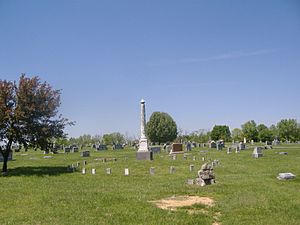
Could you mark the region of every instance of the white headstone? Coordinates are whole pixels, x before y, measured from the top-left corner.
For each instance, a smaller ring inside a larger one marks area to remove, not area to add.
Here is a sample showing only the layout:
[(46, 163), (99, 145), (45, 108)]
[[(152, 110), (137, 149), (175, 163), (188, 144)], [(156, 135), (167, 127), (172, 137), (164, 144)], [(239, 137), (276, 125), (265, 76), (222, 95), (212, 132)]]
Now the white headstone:
[(86, 174), (86, 169), (84, 167), (82, 170), (82, 174)]
[(96, 174), (96, 169), (94, 168), (92, 168), (91, 172), (93, 175)]
[(129, 176), (129, 169), (127, 168), (125, 168), (124, 172), (125, 176)]

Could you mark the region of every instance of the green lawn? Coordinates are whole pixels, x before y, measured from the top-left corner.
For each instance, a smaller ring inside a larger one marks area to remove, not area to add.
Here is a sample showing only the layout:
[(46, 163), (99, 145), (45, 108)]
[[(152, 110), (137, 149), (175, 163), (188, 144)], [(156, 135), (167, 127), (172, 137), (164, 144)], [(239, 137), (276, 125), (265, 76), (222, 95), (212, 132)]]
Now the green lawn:
[[(190, 178), (196, 178), (198, 169), (203, 164), (199, 150), (208, 150), (199, 148), (193, 149), (188, 159), (184, 160), (182, 155), (177, 155), (177, 160), (173, 160), (165, 153), (155, 154), (152, 162), (135, 160), (135, 151), (131, 149), (120, 150), (116, 151), (110, 150), (99, 152), (91, 151), (91, 157), (84, 158), (80, 157), (80, 153), (57, 154), (51, 159), (44, 159), (42, 152), (31, 151), (27, 152), (14, 153), (14, 161), (9, 162), (9, 175), (5, 177), (0, 177), (0, 185), (1, 191), (0, 224), (135, 224), (202, 224), (211, 224), (218, 222), (223, 225), (260, 224), (266, 225), (270, 224), (300, 224), (300, 145), (281, 145), (271, 150), (265, 150), (263, 158), (255, 159), (251, 157), (253, 148), (243, 151), (239, 154), (234, 153), (227, 155), (225, 150), (218, 152), (214, 149), (206, 152), (205, 159), (218, 159), (221, 163), (215, 168), (216, 184), (203, 187), (186, 185), (186, 181)], [(184, 207), (175, 211), (161, 210), (149, 201), (180, 195), (193, 195), (211, 197), (216, 201), (215, 206), (210, 208), (203, 206)], [(81, 174), (81, 168), (76, 172), (67, 172), (67, 166), (78, 161), (82, 165), (83, 159), (88, 161), (86, 176)], [(280, 181), (275, 178), (281, 172), (291, 172), (298, 176), (294, 180)], [(190, 208), (199, 209), (205, 209), (208, 213), (188, 213)], [(176, 171), (173, 175), (169, 173), (169, 166), (175, 166)], [(155, 175), (149, 175), (149, 167), (155, 167)], [(129, 168), (130, 176), (124, 176), (124, 168)], [(112, 175), (105, 174), (106, 168), (112, 168)], [(189, 164), (195, 164), (194, 172), (189, 171)], [(278, 155), (278, 151), (286, 151), (289, 155)], [(92, 176), (90, 168), (96, 168), (96, 174)], [(94, 159), (106, 157), (108, 162)], [(113, 157), (117, 158), (116, 162), (108, 160)], [(192, 161), (192, 156), (197, 156), (196, 161)], [(219, 219), (214, 218), (216, 214), (220, 214)]]

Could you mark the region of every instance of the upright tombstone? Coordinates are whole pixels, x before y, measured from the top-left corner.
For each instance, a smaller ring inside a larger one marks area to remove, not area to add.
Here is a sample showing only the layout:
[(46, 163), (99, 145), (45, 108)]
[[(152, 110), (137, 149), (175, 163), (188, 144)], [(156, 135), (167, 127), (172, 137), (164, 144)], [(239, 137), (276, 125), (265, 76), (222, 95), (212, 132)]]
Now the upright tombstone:
[(141, 116), (140, 120), (141, 124), (141, 136), (139, 142), (139, 148), (136, 154), (136, 159), (139, 160), (153, 160), (153, 154), (148, 148), (148, 141), (146, 137), (145, 130), (146, 123), (145, 106), (145, 102), (142, 98), (141, 103)]
[(172, 146), (172, 150), (171, 148), (170, 154), (183, 153), (184, 152), (183, 149), (183, 145), (180, 143), (173, 143)]
[(159, 146), (153, 146), (149, 147), (149, 150), (154, 153), (160, 153), (161, 151), (161, 147)]
[(231, 154), (232, 152), (232, 148), (231, 147), (227, 147), (227, 154)]
[(209, 148), (216, 148), (217, 146), (215, 141), (211, 141), (209, 144)]
[(107, 150), (107, 146), (104, 144), (99, 144), (99, 145), (95, 147), (97, 151), (106, 150)]
[(121, 144), (114, 144), (113, 146), (113, 150), (122, 150), (123, 149), (123, 145)]
[(84, 157), (89, 157), (90, 155), (90, 151), (83, 151), (82, 153), (81, 151), (81, 156)]
[(255, 147), (252, 155), (254, 158), (258, 158), (263, 156), (263, 152), (262, 154), (263, 148), (261, 147)]
[(245, 143), (241, 142), (239, 144), (239, 149), (241, 150), (245, 150)]

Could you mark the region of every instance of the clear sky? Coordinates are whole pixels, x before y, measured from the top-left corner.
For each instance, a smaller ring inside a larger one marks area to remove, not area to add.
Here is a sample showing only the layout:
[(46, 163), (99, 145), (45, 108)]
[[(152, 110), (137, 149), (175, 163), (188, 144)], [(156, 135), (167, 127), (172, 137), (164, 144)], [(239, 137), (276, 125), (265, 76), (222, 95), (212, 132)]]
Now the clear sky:
[(60, 113), (71, 120), (76, 121), (76, 125), (67, 129), (67, 133), (74, 137), (84, 134), (101, 134), (113, 132), (120, 132), (131, 136), (139, 134), (140, 99), (145, 98), (147, 119), (155, 110), (169, 113), (181, 129), (188, 132), (200, 129), (210, 129), (216, 124), (227, 124), (232, 129), (252, 119), (269, 126), (284, 118), (294, 118), (300, 121), (300, 1), (294, 0), (236, 0), (221, 1), (211, 0), (86, 0), (0, 0), (0, 79), (17, 80), (22, 72), (31, 77), (37, 75), (56, 89), (62, 89), (62, 102)]

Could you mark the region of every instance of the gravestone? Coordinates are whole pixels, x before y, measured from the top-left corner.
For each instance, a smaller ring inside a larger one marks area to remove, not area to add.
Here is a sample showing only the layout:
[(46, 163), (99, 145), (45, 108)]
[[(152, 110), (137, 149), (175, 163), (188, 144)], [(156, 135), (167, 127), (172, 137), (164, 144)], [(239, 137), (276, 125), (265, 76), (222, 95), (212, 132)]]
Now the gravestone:
[(190, 165), (189, 168), (189, 169), (191, 173), (194, 169), (194, 165)]
[(186, 144), (186, 151), (191, 151), (192, 147), (192, 145), (190, 141), (189, 140)]
[(173, 142), (172, 147), (170, 154), (184, 153), (183, 152), (183, 145), (180, 143), (174, 143)]
[(172, 159), (175, 160), (176, 160), (177, 156), (176, 155), (172, 155)]
[(213, 168), (211, 164), (207, 163), (206, 163), (202, 165), (200, 170), (198, 172), (198, 177), (195, 181), (196, 184), (202, 186), (203, 186), (215, 183), (215, 176), (213, 172)]
[(106, 174), (110, 175), (111, 173), (111, 168), (106, 168)]
[(54, 157), (52, 156), (45, 156), (42, 158), (46, 159), (50, 159)]
[(125, 168), (124, 173), (125, 176), (129, 176), (129, 169), (127, 168)]
[(280, 152), (277, 154), (282, 155), (288, 155), (288, 153), (286, 152)]
[(91, 172), (94, 176), (96, 173), (96, 169), (94, 168), (92, 168)]
[(73, 154), (74, 152), (78, 152), (79, 150), (79, 148), (77, 147), (73, 147), (72, 150)]
[(245, 143), (241, 142), (239, 144), (239, 150), (245, 150)]
[(279, 173), (279, 176), (278, 174), (277, 179), (281, 180), (285, 180), (294, 179), (295, 177), (295, 175), (291, 173)]
[(84, 157), (90, 157), (90, 151), (83, 151), (82, 153), (81, 151), (81, 156)]
[(87, 161), (85, 159), (83, 162), (83, 165), (87, 165)]
[(100, 145), (96, 146), (96, 150), (99, 151), (103, 150), (107, 150), (107, 145), (103, 144), (98, 144)]
[(232, 148), (231, 147), (227, 147), (227, 154), (231, 154), (232, 152)]
[(196, 156), (193, 156), (193, 161), (196, 161)]
[(212, 140), (209, 144), (209, 148), (216, 148), (217, 146), (215, 142), (213, 141)]
[(216, 145), (216, 147), (219, 152), (220, 149), (221, 151), (223, 146), (221, 142), (217, 142)]
[(64, 153), (70, 153), (71, 149), (70, 147), (64, 147)]
[(113, 146), (113, 150), (119, 150), (123, 149), (123, 145), (121, 144), (114, 144)]
[(155, 171), (155, 168), (153, 167), (151, 167), (149, 173), (150, 171), (150, 175), (154, 175)]
[(175, 167), (174, 166), (170, 166), (169, 170), (170, 174), (176, 173), (175, 172)]
[(253, 152), (252, 155), (254, 158), (258, 158), (263, 156), (262, 150), (263, 151), (262, 147), (255, 147)]
[(235, 150), (236, 153), (240, 153), (240, 150), (239, 145), (236, 145), (234, 146)]
[(86, 169), (84, 167), (82, 170), (82, 174), (86, 174)]
[(150, 148), (149, 146), (149, 151), (153, 152), (154, 153), (160, 153), (161, 151), (161, 147), (159, 146), (151, 146)]

